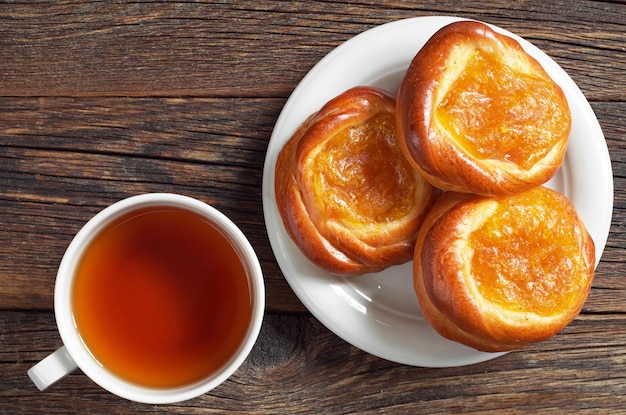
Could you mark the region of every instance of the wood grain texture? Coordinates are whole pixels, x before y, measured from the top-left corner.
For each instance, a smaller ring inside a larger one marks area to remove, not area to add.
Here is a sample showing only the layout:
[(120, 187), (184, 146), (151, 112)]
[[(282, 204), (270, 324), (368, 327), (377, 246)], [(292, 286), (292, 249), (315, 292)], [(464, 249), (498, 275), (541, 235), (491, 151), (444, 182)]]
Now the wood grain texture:
[[(626, 281), (624, 277), (626, 237), (626, 91), (623, 81), (626, 70), (626, 1), (399, 1), (261, 1), (102, 2), (98, 1), (0, 2), (0, 373), (0, 414), (123, 413), (361, 414), (538, 413), (626, 414)], [(427, 15), (455, 15), (492, 23), (526, 38), (554, 58), (576, 82), (593, 107), (607, 140), (614, 174), (614, 214), (608, 242), (582, 314), (561, 333), (547, 341), (482, 364), (446, 369), (417, 368), (388, 362), (353, 347), (319, 323), (293, 294), (274, 259), (263, 220), (261, 185), (265, 154), (276, 118), (298, 82), (323, 57), (346, 40), (372, 27), (399, 19)], [(259, 255), (266, 280), (267, 312), (260, 338), (245, 364), (226, 382), (206, 395), (180, 404), (159, 406), (131, 403), (106, 392), (77, 371), (43, 393), (37, 391), (25, 374), (28, 368), (61, 345), (52, 309), (55, 273), (66, 247), (80, 227), (99, 210), (123, 197), (146, 192), (172, 192), (190, 195), (218, 207), (241, 227)]]
[(262, 169), (271, 128), (283, 104), (281, 99), (118, 98), (7, 98), (0, 101), (0, 133), (4, 134), (0, 146), (0, 208), (3, 212), (0, 222), (0, 269), (6, 272), (8, 284), (0, 286), (0, 307), (23, 307), (25, 293), (32, 295), (28, 305), (35, 308), (51, 308), (56, 269), (71, 238), (89, 218), (106, 206), (125, 197), (146, 192), (173, 192), (195, 197), (219, 208), (245, 232), (262, 261), (262, 267), (273, 288), (268, 294), (268, 308), (276, 310), (303, 310), (276, 267), (264, 226), (261, 195)]
[[(48, 333), (54, 322), (49, 313), (23, 312), (0, 312), (0, 321), (4, 329), (0, 366), (4, 375), (0, 413), (17, 413), (24, 408), (37, 409), (49, 414), (67, 413), (68, 408), (87, 408), (94, 413), (120, 414), (127, 413), (186, 413), (299, 414), (355, 413), (364, 414), (430, 413), (435, 414), (466, 413), (494, 414), (507, 413), (563, 413), (608, 414), (620, 413), (626, 405), (626, 380), (621, 371), (613, 369), (626, 364), (626, 322), (623, 316), (609, 318), (596, 316), (580, 318), (558, 335), (542, 344), (506, 355), (493, 361), (469, 366), (445, 369), (419, 368), (396, 364), (369, 355), (345, 343), (310, 316), (269, 314), (265, 320), (260, 339), (244, 364), (229, 380), (205, 395), (176, 405), (158, 406), (126, 402), (100, 389), (80, 372), (72, 374), (46, 392), (44, 399), (24, 375), (29, 366), (61, 344)], [(612, 336), (603, 336), (609, 329)]]
[(307, 71), (322, 57), (345, 40), (377, 25), (404, 18), (426, 15), (451, 15), (488, 21), (519, 34), (543, 49), (568, 71), (584, 91), (593, 92), (592, 99), (624, 98), (625, 91), (616, 83), (605, 82), (620, 77), (619, 65), (613, 60), (623, 51), (623, 4), (597, 1), (543, 3), (538, 1), (497, 2), (441, 2), (433, 0), (417, 3), (404, 1), (366, 2), (253, 1), (202, 3), (188, 1), (134, 3), (85, 2), (15, 3), (0, 5), (0, 88), (7, 96), (83, 96), (102, 95), (125, 96), (286, 96)]

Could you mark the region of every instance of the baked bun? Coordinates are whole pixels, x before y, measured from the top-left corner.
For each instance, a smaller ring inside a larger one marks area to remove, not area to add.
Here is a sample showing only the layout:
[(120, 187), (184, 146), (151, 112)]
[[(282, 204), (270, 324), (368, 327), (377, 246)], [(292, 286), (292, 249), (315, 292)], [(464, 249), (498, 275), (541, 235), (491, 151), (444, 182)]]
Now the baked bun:
[(288, 233), (306, 257), (323, 269), (338, 275), (355, 275), (378, 271), (411, 260), (417, 232), (427, 209), (433, 203), (435, 190), (409, 164), (398, 145), (395, 122), (395, 99), (385, 91), (370, 87), (355, 87), (331, 100), (302, 124), (280, 152), (275, 169), (275, 190), (278, 209)]
[(442, 336), (482, 351), (493, 352), (513, 350), (548, 338), (558, 332), (578, 315), (588, 294), (592, 282), (595, 263), (594, 244), (570, 201), (560, 193), (541, 186), (516, 195), (490, 198), (467, 194), (447, 193), (441, 196), (426, 217), (416, 243), (414, 262), (414, 285), (424, 316)]
[(549, 180), (563, 162), (571, 126), (571, 115), (565, 95), (537, 61), (524, 51), (516, 40), (496, 32), (483, 23), (472, 21), (459, 21), (446, 26), (433, 35), (412, 61), (401, 83), (397, 97), (397, 118), (399, 141), (410, 161), (430, 182), (441, 189), (491, 196), (513, 194), (541, 185)]

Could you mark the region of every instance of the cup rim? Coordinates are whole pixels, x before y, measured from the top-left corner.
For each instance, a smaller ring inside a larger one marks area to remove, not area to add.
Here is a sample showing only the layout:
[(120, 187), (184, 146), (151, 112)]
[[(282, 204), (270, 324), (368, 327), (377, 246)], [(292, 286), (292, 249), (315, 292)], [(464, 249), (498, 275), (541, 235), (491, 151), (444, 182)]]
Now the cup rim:
[[(262, 271), (257, 255), (246, 236), (227, 216), (212, 206), (192, 197), (171, 193), (147, 193), (126, 198), (116, 202), (100, 211), (87, 222), (74, 237), (67, 248), (59, 266), (55, 283), (54, 308), (58, 329), (62, 340), (72, 358), (78, 366), (90, 379), (103, 388), (114, 394), (133, 401), (154, 404), (178, 402), (194, 398), (207, 392), (221, 384), (241, 366), (251, 351), (259, 335), (265, 311), (265, 289)], [(250, 283), (252, 306), (252, 312), (246, 337), (229, 361), (217, 372), (199, 381), (178, 387), (168, 388), (155, 388), (134, 384), (116, 376), (101, 366), (91, 354), (78, 333), (72, 312), (71, 297), (74, 270), (83, 251), (97, 234), (113, 220), (133, 210), (157, 206), (168, 206), (186, 209), (202, 215), (221, 231), (238, 252), (247, 270)]]

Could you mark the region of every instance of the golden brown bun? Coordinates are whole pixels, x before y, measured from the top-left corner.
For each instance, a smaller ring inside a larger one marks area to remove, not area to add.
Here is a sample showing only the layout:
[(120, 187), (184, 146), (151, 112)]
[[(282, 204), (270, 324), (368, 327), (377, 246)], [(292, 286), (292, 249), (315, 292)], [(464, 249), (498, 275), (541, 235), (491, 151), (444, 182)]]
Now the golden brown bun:
[(490, 198), (467, 194), (451, 193), (443, 194), (430, 211), (425, 219), (417, 240), (414, 261), (414, 285), (424, 316), (442, 336), (482, 351), (492, 352), (514, 350), (545, 339), (557, 333), (579, 314), (592, 283), (595, 261), (594, 244), (570, 201), (560, 194), (543, 186), (516, 195)]
[(485, 195), (503, 195), (517, 193), (545, 183), (553, 176), (563, 161), (571, 125), (571, 115), (565, 95), (537, 61), (525, 52), (516, 40), (495, 32), (482, 22), (462, 21), (448, 25), (437, 32), (415, 56), (403, 79), (397, 97), (397, 118), (399, 141), (410, 162), (431, 182), (440, 189)]
[(331, 100), (304, 122), (280, 152), (275, 169), (275, 189), (277, 206), (287, 231), (302, 252), (314, 263), (333, 274), (342, 275), (359, 275), (409, 261), (412, 257), (416, 235), (426, 210), (433, 203), (435, 190), (411, 167), (398, 146), (395, 125), (395, 100), (388, 92), (369, 87), (356, 87)]

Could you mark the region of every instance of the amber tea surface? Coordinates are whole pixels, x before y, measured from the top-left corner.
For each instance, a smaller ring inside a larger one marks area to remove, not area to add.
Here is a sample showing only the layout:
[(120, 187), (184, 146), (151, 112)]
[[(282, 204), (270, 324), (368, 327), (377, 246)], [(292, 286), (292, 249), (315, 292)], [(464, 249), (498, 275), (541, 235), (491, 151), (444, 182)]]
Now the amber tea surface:
[(203, 378), (228, 362), (246, 335), (252, 312), (251, 295), (246, 271), (237, 254), (222, 234), (200, 215), (179, 208), (153, 207), (126, 215), (104, 229), (91, 243), (77, 267), (72, 299), (75, 320), (80, 334), (93, 356), (105, 367), (123, 379), (143, 386), (158, 387), (173, 387), (188, 384)]

